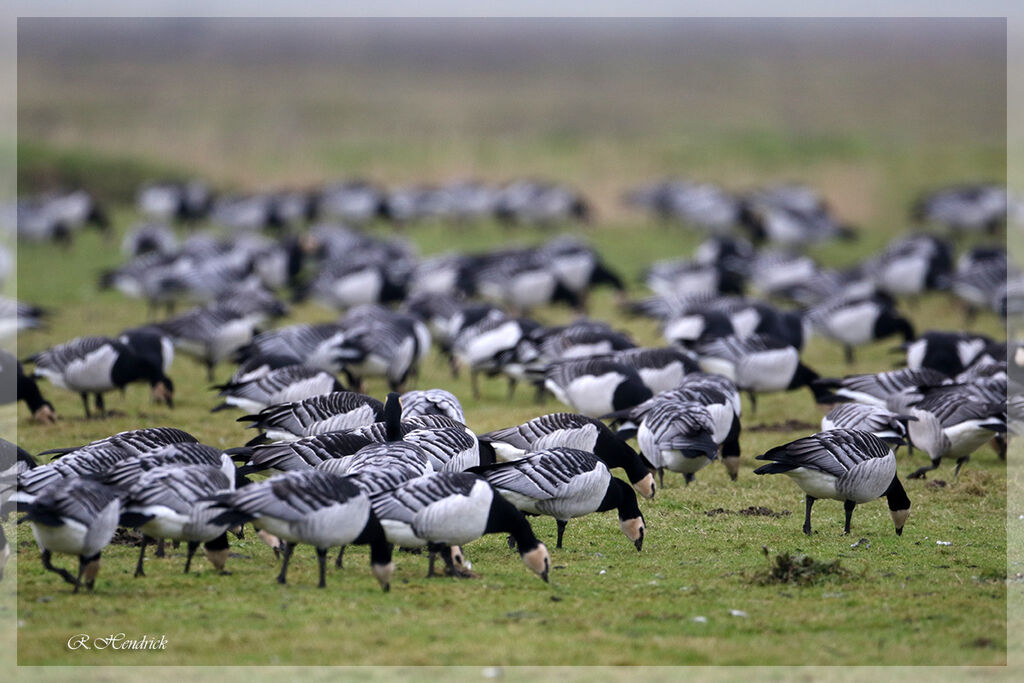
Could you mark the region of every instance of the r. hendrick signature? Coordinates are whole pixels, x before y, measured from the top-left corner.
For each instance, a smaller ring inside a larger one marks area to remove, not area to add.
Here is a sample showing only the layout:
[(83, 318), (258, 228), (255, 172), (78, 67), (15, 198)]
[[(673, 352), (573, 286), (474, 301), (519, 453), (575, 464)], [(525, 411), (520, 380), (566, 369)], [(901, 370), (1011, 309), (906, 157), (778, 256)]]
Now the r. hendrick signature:
[(165, 650), (168, 643), (166, 636), (153, 637), (146, 635), (140, 637), (128, 638), (124, 632), (100, 637), (93, 637), (88, 634), (75, 634), (68, 639), (67, 646), (69, 650), (103, 650), (107, 649), (114, 650)]

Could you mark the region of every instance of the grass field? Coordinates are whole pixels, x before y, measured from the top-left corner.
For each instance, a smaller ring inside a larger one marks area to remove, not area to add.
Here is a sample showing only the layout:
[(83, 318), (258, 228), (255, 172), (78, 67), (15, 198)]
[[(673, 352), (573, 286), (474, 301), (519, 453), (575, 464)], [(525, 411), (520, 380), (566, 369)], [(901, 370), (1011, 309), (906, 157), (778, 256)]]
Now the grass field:
[[(1012, 549), (1020, 550), (1024, 509), (1007, 509), (1007, 467), (983, 447), (955, 480), (949, 464), (925, 480), (906, 482), (913, 512), (902, 537), (896, 537), (883, 501), (858, 507), (850, 537), (841, 535), (842, 506), (822, 501), (815, 508), (815, 535), (800, 533), (803, 493), (785, 477), (755, 478), (753, 456), (817, 428), (786, 428), (787, 419), (817, 425), (822, 413), (806, 391), (762, 397), (756, 416), (744, 405), (743, 462), (738, 482), (730, 482), (722, 467), (705, 468), (691, 487), (671, 473), (655, 500), (641, 502), (649, 531), (641, 554), (621, 534), (612, 514), (574, 520), (554, 554), (550, 586), (530, 575), (500, 537), (487, 538), (466, 547), (480, 580), (427, 579), (425, 558), (398, 554), (396, 579), (389, 594), (379, 592), (360, 548), (317, 590), (312, 549), (300, 548), (290, 569), (290, 585), (276, 585), (273, 553), (250, 535), (233, 545), (232, 576), (216, 576), (204, 559), (182, 576), (183, 552), (148, 559), (146, 579), (132, 578), (137, 548), (115, 545), (106, 551), (95, 594), (70, 595), (69, 587), (39, 565), (39, 554), (27, 527), (16, 530), (18, 664), (198, 665), (1002, 665), (1018, 639), (1007, 642), (1007, 593), (1012, 605), (1024, 599), (1019, 553), (1007, 559), (1007, 520)], [(821, 49), (775, 56), (767, 72), (751, 62), (721, 58), (701, 61), (701, 70), (657, 57), (670, 48), (659, 41), (613, 72), (616, 97), (602, 97), (597, 59), (588, 67), (556, 53), (534, 79), (516, 79), (521, 70), (427, 62), (422, 70), (401, 68), (419, 48), (384, 62), (381, 88), (367, 69), (379, 53), (356, 51), (347, 70), (307, 69), (284, 58), (270, 63), (218, 60), (207, 70), (199, 49), (134, 69), (124, 65), (97, 78), (96, 65), (109, 66), (96, 44), (72, 41), (59, 59), (36, 28), (37, 42), (21, 45), (19, 176), (24, 191), (50, 182), (85, 182), (113, 200), (151, 175), (198, 172), (232, 188), (302, 184), (354, 173), (396, 183), (469, 174), (499, 180), (523, 173), (573, 181), (597, 202), (600, 221), (584, 233), (632, 283), (647, 262), (689, 254), (699, 238), (630, 214), (616, 203), (628, 184), (664, 173), (686, 174), (739, 188), (767, 180), (803, 180), (821, 188), (840, 214), (863, 229), (855, 244), (827, 245), (813, 251), (827, 265), (848, 266), (883, 245), (904, 228), (908, 202), (925, 187), (966, 178), (1005, 178), (1004, 113), (994, 84), (999, 72), (982, 51), (952, 46), (952, 56), (909, 41), (905, 68), (890, 70), (886, 42), (862, 61)], [(35, 244), (19, 248), (19, 297), (56, 311), (48, 330), (27, 333), (19, 339), (20, 356), (82, 334), (111, 334), (145, 321), (144, 305), (96, 288), (98, 271), (120, 262), (119, 241), (84, 233), (68, 251)], [(203, 371), (186, 357), (176, 358), (172, 375), (178, 388), (174, 410), (149, 405), (145, 387), (133, 387), (107, 404), (125, 415), (101, 421), (83, 421), (79, 397), (43, 386), (63, 418), (54, 429), (32, 424), (18, 412), (18, 443), (33, 453), (145, 425), (176, 425), (217, 447), (237, 446), (250, 437), (229, 413), (207, 412), (216, 402)], [(419, 384), (454, 390), (465, 405), (470, 426), (481, 433), (563, 408), (551, 398), (536, 406), (529, 391), (507, 400), (503, 382), (485, 382), (479, 401), (470, 398), (468, 379), (453, 380), (435, 352), (424, 366)], [(549, 236), (532, 230), (506, 233), (493, 224), (454, 230), (440, 223), (409, 227), (406, 234), (423, 253), (535, 241)], [(762, 585), (769, 555), (801, 551), (821, 561), (838, 560), (845, 572), (810, 585)], [(840, 349), (819, 338), (811, 341), (803, 360), (824, 375), (887, 370), (898, 360), (888, 342), (861, 349), (854, 367), (844, 366)], [(69, 651), (66, 640), (75, 633), (167, 635), (166, 652)], [(903, 304), (918, 328), (961, 329), (964, 317), (949, 297), (934, 295)], [(640, 344), (660, 342), (656, 327), (648, 321), (623, 318), (606, 292), (594, 297), (592, 315), (628, 330)], [(297, 307), (285, 322), (332, 320), (334, 313), (314, 306)], [(1002, 322), (982, 314), (973, 329), (1003, 336)], [(553, 543), (555, 524), (538, 518), (533, 529)], [(126, 207), (115, 212), (119, 233), (136, 218)], [(544, 323), (569, 320), (568, 312), (543, 309)], [(442, 673), (447, 678), (479, 678), (479, 668)], [(902, 476), (924, 462), (898, 455)], [(512, 680), (544, 676), (533, 670), (509, 671)], [(1024, 632), (1019, 613), (1011, 616), (1010, 634)], [(678, 678), (671, 670), (649, 672), (652, 680)], [(835, 671), (807, 671), (814, 678), (843, 678)], [(766, 508), (773, 516), (740, 514), (751, 507)], [(1011, 468), (1010, 484), (1020, 490), (1020, 468)], [(258, 75), (265, 87), (251, 91), (244, 84)], [(363, 669), (349, 673), (373, 681), (379, 674)], [(371, 381), (368, 391), (381, 397), (386, 388)], [(346, 122), (342, 133), (331, 130), (334, 120)]]

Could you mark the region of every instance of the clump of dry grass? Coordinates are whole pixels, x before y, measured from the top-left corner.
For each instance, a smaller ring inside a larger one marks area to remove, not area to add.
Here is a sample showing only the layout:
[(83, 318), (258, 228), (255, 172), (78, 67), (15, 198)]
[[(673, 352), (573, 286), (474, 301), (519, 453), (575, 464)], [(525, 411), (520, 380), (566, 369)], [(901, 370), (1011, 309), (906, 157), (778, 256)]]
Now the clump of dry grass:
[(834, 577), (844, 577), (849, 575), (849, 571), (842, 567), (838, 558), (829, 562), (816, 560), (807, 554), (784, 552), (779, 554), (772, 560), (768, 549), (765, 545), (762, 550), (769, 563), (768, 569), (756, 573), (754, 579), (761, 585), (780, 584), (790, 584), (800, 586), (809, 586)]

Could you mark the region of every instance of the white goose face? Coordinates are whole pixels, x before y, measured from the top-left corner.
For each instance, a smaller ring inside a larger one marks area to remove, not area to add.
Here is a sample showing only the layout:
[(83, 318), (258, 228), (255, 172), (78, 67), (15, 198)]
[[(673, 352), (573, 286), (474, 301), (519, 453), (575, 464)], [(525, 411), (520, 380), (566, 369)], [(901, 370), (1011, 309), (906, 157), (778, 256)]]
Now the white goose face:
[(892, 510), (891, 513), (897, 535), (902, 535), (903, 528), (910, 513), (909, 508), (904, 510)]
[(151, 388), (151, 396), (154, 403), (163, 403), (173, 408), (173, 391), (163, 382), (159, 382)]
[(460, 546), (451, 546), (451, 559), (454, 566), (457, 570), (467, 571), (472, 568), (472, 564), (465, 555)]
[(37, 409), (33, 415), (34, 420), (42, 424), (54, 424), (56, 421), (56, 414), (50, 405), (44, 405)]
[(545, 582), (549, 582), (550, 559), (548, 551), (544, 544), (540, 543), (538, 547), (522, 555), (523, 562), (528, 568), (542, 578)]
[(390, 583), (392, 575), (393, 575), (395, 566), (393, 562), (390, 562), (384, 565), (375, 564), (371, 565), (372, 571), (385, 593), (390, 590)]
[(637, 517), (632, 519), (620, 520), (620, 527), (627, 538), (634, 544), (638, 551), (641, 551), (645, 532), (645, 525), (642, 517)]
[(655, 482), (653, 474), (649, 474), (633, 484), (634, 489), (643, 497), (649, 499), (653, 499), (655, 495)]
[(81, 581), (83, 585), (87, 585), (95, 581), (100, 569), (100, 559), (98, 558), (91, 561), (85, 566)]
[(225, 548), (220, 550), (212, 550), (206, 549), (205, 552), (207, 558), (217, 571), (221, 573), (225, 572), (226, 561), (229, 554), (229, 549)]

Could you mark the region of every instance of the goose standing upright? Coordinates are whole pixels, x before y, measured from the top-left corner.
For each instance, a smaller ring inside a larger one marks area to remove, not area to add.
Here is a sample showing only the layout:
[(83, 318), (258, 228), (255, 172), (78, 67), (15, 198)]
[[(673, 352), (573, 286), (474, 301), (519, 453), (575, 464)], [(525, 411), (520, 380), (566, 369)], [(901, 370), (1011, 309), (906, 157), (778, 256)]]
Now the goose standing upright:
[(772, 449), (755, 459), (771, 461), (755, 470), (755, 474), (770, 474), (783, 473), (791, 477), (806, 494), (804, 534), (811, 535), (811, 509), (816, 499), (825, 498), (843, 501), (845, 510), (844, 534), (849, 534), (852, 514), (857, 504), (871, 501), (886, 496), (897, 535), (901, 535), (910, 510), (910, 501), (897, 475), (895, 455), (887, 444), (873, 434), (857, 430), (836, 429), (809, 436)]

